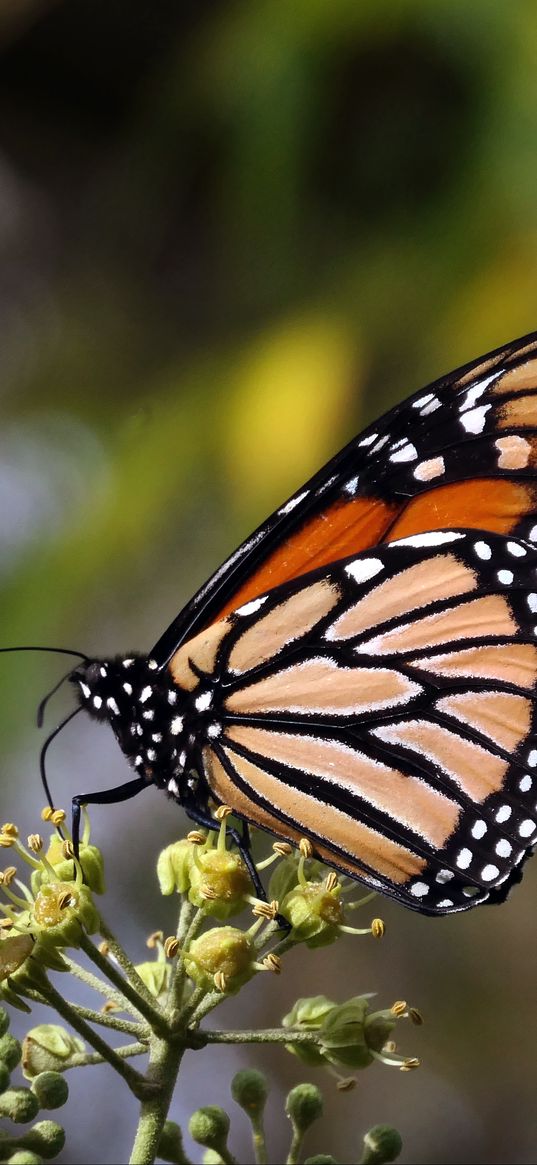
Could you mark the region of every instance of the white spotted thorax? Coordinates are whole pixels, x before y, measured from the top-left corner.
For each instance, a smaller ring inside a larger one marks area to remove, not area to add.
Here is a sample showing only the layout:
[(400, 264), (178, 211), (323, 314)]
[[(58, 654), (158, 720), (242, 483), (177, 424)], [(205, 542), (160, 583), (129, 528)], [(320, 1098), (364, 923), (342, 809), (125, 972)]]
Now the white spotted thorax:
[(139, 776), (145, 776), (147, 781), (167, 790), (176, 800), (183, 802), (186, 776), (195, 764), (194, 748), (214, 733), (210, 712), (212, 692), (201, 688), (191, 694), (178, 689), (167, 670), (158, 671), (155, 661), (143, 656), (133, 654), (128, 657), (93, 661), (77, 668), (70, 678), (77, 689), (81, 706), (93, 718), (110, 724), (126, 757)]

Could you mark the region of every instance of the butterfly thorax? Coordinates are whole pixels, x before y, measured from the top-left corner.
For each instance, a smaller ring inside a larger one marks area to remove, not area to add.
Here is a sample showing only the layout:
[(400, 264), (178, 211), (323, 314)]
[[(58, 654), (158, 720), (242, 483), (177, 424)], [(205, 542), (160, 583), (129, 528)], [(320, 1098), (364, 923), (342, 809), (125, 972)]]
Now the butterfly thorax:
[(110, 724), (123, 752), (138, 775), (146, 776), (147, 781), (167, 790), (177, 801), (184, 802), (192, 768), (197, 767), (195, 746), (199, 744), (200, 714), (190, 694), (177, 687), (167, 669), (159, 670), (154, 661), (140, 654), (124, 658), (95, 660), (76, 668), (70, 679), (76, 687), (81, 707), (94, 719)]

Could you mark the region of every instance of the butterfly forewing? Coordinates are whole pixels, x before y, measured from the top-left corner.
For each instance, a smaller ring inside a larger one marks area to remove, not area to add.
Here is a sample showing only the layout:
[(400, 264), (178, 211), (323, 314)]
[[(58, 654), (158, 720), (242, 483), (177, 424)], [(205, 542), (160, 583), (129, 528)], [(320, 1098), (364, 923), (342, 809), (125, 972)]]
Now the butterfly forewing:
[(273, 587), (381, 543), (439, 528), (460, 526), (537, 538), (537, 338), (533, 334), (452, 373), (410, 398), (349, 444), (259, 528), (202, 587), (157, 643), (152, 656), (163, 667), (180, 644), (214, 621)]
[(311, 837), (319, 857), (424, 912), (441, 913), (464, 909), (495, 894), (510, 879), (537, 831), (533, 786), (534, 693), (537, 677), (535, 626), (537, 551), (518, 540), (460, 530), (443, 530), (376, 547), (373, 553), (352, 557), (261, 595), (181, 647), (169, 663), (175, 682), (189, 691), (212, 687), (211, 717), (199, 741), (199, 762), (214, 796), (248, 819), (284, 838)]

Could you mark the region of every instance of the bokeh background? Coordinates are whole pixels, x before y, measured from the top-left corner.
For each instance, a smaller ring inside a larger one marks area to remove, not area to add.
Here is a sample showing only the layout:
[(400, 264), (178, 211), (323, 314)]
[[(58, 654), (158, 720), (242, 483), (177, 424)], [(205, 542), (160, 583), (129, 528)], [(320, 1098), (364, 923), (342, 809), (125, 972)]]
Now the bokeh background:
[[(0, 0), (0, 642), (69, 645), (94, 654), (148, 649), (198, 585), (260, 520), (379, 410), (459, 364), (537, 326), (537, 7), (529, 0), (329, 0), (183, 0)], [(423, 1008), (427, 1026), (403, 1033), (404, 1051), (422, 1056), (423, 1070), (406, 1075), (373, 1065), (350, 1094), (337, 1094), (329, 1077), (311, 1076), (326, 1087), (326, 1118), (309, 1147), (348, 1161), (369, 1125), (388, 1120), (402, 1130), (406, 1163), (534, 1162), (537, 1149), (536, 1082), (537, 1050), (537, 863), (530, 863), (522, 883), (505, 906), (443, 921), (425, 920), (383, 900), (378, 909), (389, 927), (384, 943), (348, 939), (322, 952), (288, 958), (283, 978), (254, 983), (217, 1013), (219, 1023), (271, 1025), (300, 994), (325, 993), (337, 999), (372, 989), (382, 1006), (402, 997)], [(181, 813), (154, 790), (134, 802), (93, 812), (94, 835), (108, 852), (108, 915), (140, 961), (145, 933), (173, 925), (173, 904), (159, 899), (152, 871), (158, 849), (178, 836)], [(3, 656), (0, 671), (2, 819), (17, 820), (24, 833), (37, 828), (41, 803), (35, 706), (65, 665), (51, 657)], [(72, 1072), (66, 1162), (121, 1162), (127, 1155), (137, 1106), (106, 1070)], [(286, 1052), (240, 1054), (219, 1048), (190, 1057), (172, 1115), (181, 1120), (200, 1103), (227, 1103), (228, 1079), (241, 1062), (264, 1067), (271, 1078), (272, 1159), (281, 1161), (287, 1134), (281, 1108), (286, 1089), (305, 1074)], [(49, 771), (57, 801), (126, 779), (125, 765), (108, 730), (75, 720), (50, 752)], [(237, 1109), (232, 1144), (242, 1160), (249, 1158), (243, 1122)], [(68, 708), (68, 693), (59, 693), (47, 715), (51, 726)]]

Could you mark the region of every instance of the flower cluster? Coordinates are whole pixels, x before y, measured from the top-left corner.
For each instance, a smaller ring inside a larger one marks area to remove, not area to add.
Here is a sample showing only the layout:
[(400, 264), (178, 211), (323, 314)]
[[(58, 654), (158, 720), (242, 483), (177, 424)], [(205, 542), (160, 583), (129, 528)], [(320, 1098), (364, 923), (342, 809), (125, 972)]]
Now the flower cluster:
[[(352, 914), (369, 905), (375, 894), (354, 898), (355, 883), (328, 870), (313, 858), (311, 843), (304, 838), (296, 849), (279, 841), (256, 867), (258, 876), (270, 868), (267, 900), (256, 895), (247, 863), (233, 846), (236, 830), (230, 830), (230, 810), (223, 805), (214, 810), (215, 830), (196, 830), (162, 850), (156, 868), (161, 894), (179, 896), (179, 918), (175, 935), (156, 930), (146, 942), (152, 954), (135, 964), (107, 926), (95, 902), (104, 889), (103, 857), (91, 842), (87, 814), (79, 852), (75, 854), (63, 811), (43, 810), (42, 819), (53, 831), (48, 843), (36, 832), (23, 845), (17, 827), (9, 822), (0, 827), (0, 846), (27, 869), (30, 877), (22, 881), (14, 863), (0, 873), (0, 993), (4, 1000), (27, 1012), (35, 1001), (52, 1007), (72, 1028), (43, 1023), (27, 1032), (22, 1049), (22, 1072), (31, 1085), (20, 1092), (45, 1099), (46, 1085), (61, 1097), (65, 1071), (106, 1060), (139, 1099), (156, 1096), (152, 1057), (168, 1047), (171, 1073), (179, 1069), (178, 1050), (204, 1048), (207, 1044), (272, 1042), (283, 1046), (308, 1065), (323, 1066), (339, 1078), (338, 1088), (351, 1087), (353, 1080), (341, 1075), (379, 1061), (407, 1071), (418, 1066), (419, 1060), (398, 1054), (393, 1039), (394, 1028), (403, 1017), (421, 1023), (419, 1012), (400, 1001), (387, 1010), (371, 1010), (369, 995), (356, 995), (340, 1005), (323, 996), (298, 999), (279, 1027), (263, 1031), (210, 1031), (200, 1025), (219, 1003), (261, 972), (281, 973), (288, 950), (299, 945), (314, 950), (353, 935), (381, 938), (386, 930), (378, 917), (362, 928), (351, 925)], [(292, 1123), (295, 1149), (309, 1124), (320, 1114), (319, 1091), (311, 1085), (300, 1085), (289, 1094), (286, 1111)], [(226, 1115), (209, 1104), (194, 1115), (191, 1133), (210, 1152), (222, 1152), (230, 1121)], [(249, 1112), (255, 1138), (261, 1138), (265, 1085), (257, 1073), (234, 1079), (232, 1094)], [(51, 981), (50, 973), (69, 971), (106, 999), (101, 1012), (69, 1002)], [(161, 1156), (176, 1160), (181, 1132), (163, 1118)], [(94, 1027), (108, 1027), (136, 1041), (111, 1047)], [(393, 1148), (379, 1149), (365, 1149), (363, 1159), (388, 1160)], [(147, 1074), (138, 1071), (129, 1061), (146, 1053), (150, 1057)], [(90, 963), (91, 971), (76, 960), (79, 950)], [(143, 1118), (135, 1147), (137, 1154), (144, 1136)]]

